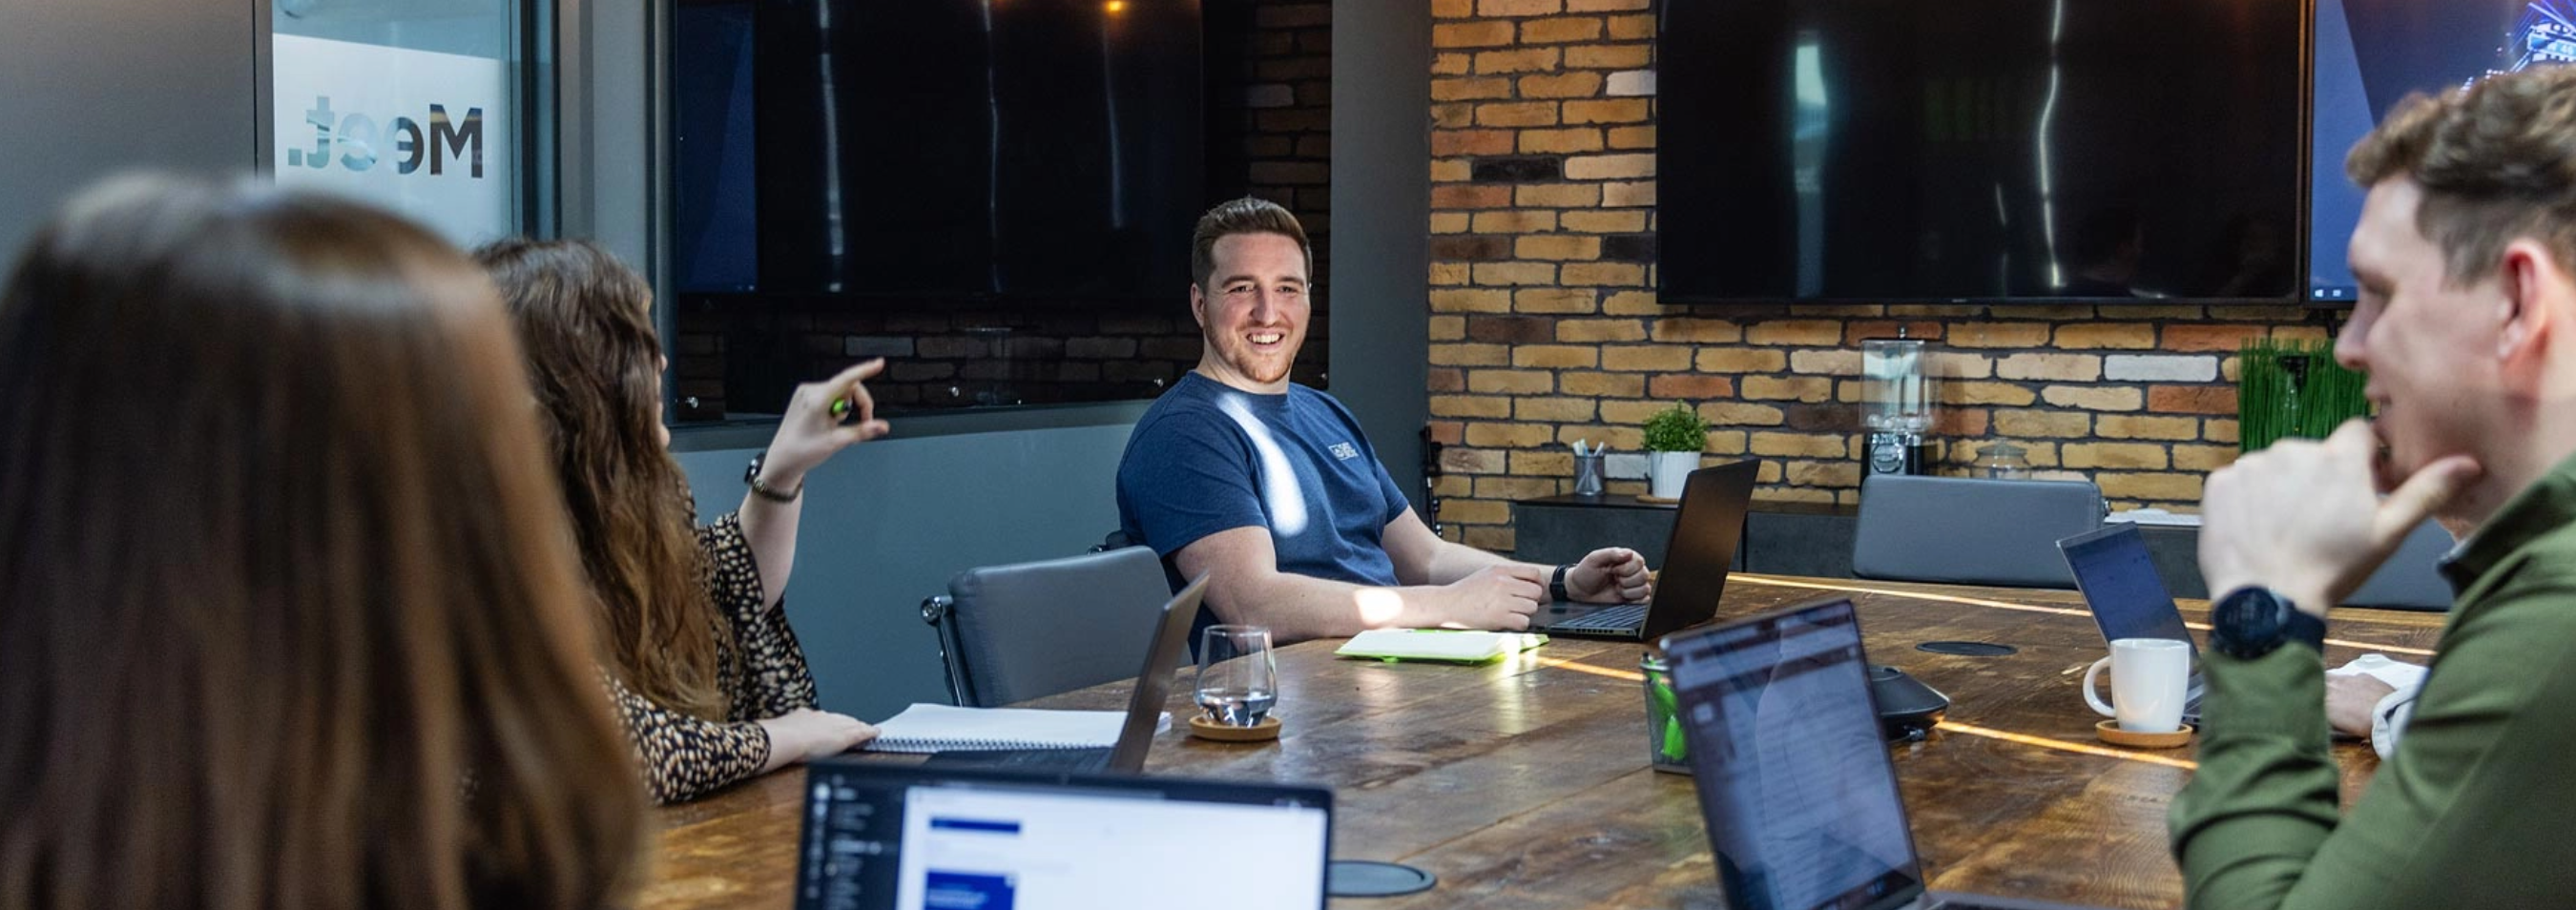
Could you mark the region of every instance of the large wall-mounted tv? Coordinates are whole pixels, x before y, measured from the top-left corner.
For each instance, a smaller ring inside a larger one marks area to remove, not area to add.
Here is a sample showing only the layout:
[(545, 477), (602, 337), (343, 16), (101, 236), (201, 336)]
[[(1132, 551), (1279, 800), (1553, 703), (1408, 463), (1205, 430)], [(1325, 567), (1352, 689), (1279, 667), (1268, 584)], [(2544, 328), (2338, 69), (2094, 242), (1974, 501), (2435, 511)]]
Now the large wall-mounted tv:
[(1664, 302), (2042, 302), (2162, 299), (2294, 301), (2299, 293), (2303, 4), (2278, 0), (1679, 0), (1665, 4), (1657, 58), (1659, 279)]
[(2569, 0), (2315, 0), (2311, 219), (2306, 295), (2312, 303), (2347, 304), (2358, 299), (2357, 283), (2347, 263), (2347, 248), (2367, 191), (2346, 179), (2343, 165), (2348, 152), (2406, 95), (2460, 88), (2486, 76), (2542, 65), (2576, 61), (2576, 3)]
[(1167, 302), (1188, 279), (1189, 231), (1206, 203), (1199, 0), (681, 0), (673, 14), (673, 279), (681, 293), (1002, 303), (1074, 301), (1094, 308), (1127, 300)]

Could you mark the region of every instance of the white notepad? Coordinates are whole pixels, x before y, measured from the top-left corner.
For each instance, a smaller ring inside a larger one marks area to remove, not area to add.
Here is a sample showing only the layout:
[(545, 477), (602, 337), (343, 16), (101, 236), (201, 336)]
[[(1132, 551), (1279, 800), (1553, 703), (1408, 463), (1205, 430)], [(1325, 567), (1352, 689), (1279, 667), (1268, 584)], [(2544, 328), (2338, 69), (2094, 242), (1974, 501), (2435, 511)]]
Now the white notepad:
[(1338, 656), (1392, 660), (1421, 660), (1472, 663), (1488, 662), (1537, 647), (1549, 640), (1544, 634), (1478, 631), (1413, 629), (1380, 629), (1363, 631), (1335, 651)]
[[(912, 753), (1070, 748), (1106, 748), (1115, 746), (1127, 715), (1121, 711), (973, 708), (917, 703), (878, 725), (881, 733), (864, 747), (868, 751)], [(1158, 722), (1158, 731), (1169, 728), (1170, 716), (1166, 711)]]

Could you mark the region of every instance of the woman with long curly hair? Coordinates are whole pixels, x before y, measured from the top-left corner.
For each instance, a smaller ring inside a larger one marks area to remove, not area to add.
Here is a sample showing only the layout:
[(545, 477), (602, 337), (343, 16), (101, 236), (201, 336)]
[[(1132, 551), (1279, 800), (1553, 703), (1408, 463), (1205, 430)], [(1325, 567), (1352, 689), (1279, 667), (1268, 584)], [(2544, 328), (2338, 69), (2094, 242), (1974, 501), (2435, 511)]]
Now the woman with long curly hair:
[(664, 803), (682, 801), (793, 762), (843, 752), (875, 736), (875, 728), (846, 716), (815, 710), (814, 685), (803, 654), (782, 612), (782, 595), (792, 567), (805, 475), (840, 450), (887, 433), (862, 382), (882, 370), (882, 359), (857, 365), (826, 381), (799, 387), (738, 511), (700, 528), (662, 420), (661, 354), (651, 316), (651, 292), (642, 277), (601, 249), (585, 242), (521, 240), (490, 244), (474, 254), (500, 287), (522, 342), (539, 403), (548, 418), (552, 455), (587, 578), (607, 675), (653, 796)]
[(598, 683), (579, 577), (514, 342), (490, 283), (461, 253), (415, 225), (354, 203), (257, 187), (136, 176), (84, 192), (33, 238), (0, 297), (0, 696), (0, 909), (585, 910), (626, 905), (637, 883), (646, 811), (641, 787), (597, 769), (626, 761), (624, 744)]

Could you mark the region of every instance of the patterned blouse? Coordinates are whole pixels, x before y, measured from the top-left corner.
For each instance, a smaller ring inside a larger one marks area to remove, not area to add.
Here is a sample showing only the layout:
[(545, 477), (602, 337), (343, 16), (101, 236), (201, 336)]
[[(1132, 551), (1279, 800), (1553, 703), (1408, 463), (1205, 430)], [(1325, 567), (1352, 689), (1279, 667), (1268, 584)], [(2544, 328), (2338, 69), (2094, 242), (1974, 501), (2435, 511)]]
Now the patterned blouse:
[(781, 610), (763, 603), (763, 584), (737, 515), (728, 514), (712, 525), (696, 529), (699, 544), (707, 557), (711, 598), (731, 633), (717, 637), (720, 656), (724, 662), (738, 661), (738, 674), (719, 680), (730, 705), (725, 722), (708, 721), (680, 711), (666, 709), (612, 679), (608, 680), (622, 719), (634, 743), (653, 799), (663, 804), (687, 801), (756, 774), (769, 758), (770, 740), (756, 721), (816, 705), (815, 686), (801, 648)]

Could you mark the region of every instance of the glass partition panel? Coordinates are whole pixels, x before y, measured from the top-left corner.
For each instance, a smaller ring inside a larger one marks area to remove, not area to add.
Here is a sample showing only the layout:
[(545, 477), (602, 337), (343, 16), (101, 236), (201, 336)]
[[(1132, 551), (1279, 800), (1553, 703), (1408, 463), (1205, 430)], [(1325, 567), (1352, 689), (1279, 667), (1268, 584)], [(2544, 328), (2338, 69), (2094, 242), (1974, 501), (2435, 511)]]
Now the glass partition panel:
[(278, 184), (339, 192), (383, 205), (429, 225), (452, 241), (467, 246), (517, 233), (526, 227), (528, 173), (523, 109), (529, 44), (522, 4), (516, 0), (272, 0), (271, 165)]

